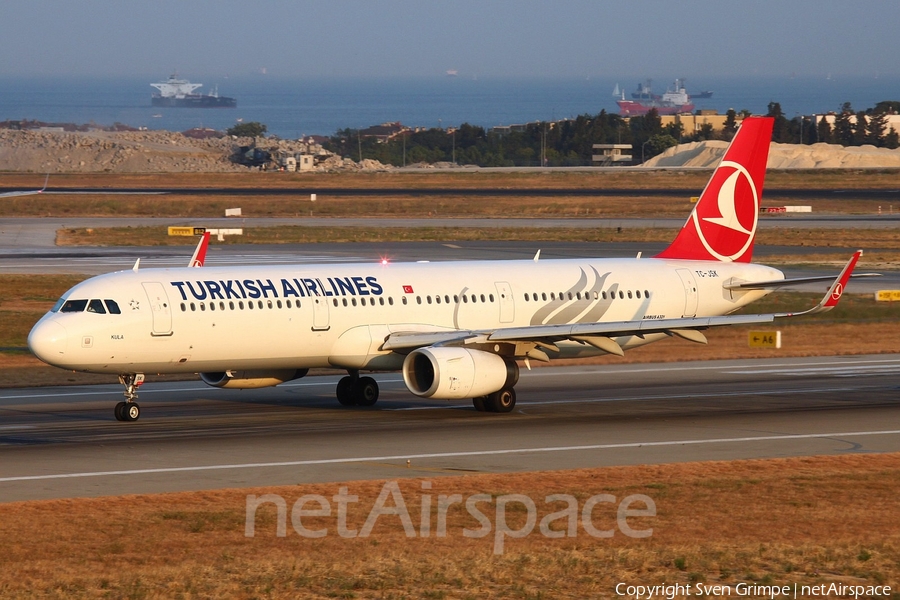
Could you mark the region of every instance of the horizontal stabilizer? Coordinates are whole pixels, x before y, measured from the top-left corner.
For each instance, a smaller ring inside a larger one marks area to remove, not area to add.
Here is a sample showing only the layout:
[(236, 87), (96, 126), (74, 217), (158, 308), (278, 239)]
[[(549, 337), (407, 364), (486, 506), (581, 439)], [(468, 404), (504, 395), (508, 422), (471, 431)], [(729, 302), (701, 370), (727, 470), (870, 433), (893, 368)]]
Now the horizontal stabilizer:
[[(723, 287), (724, 289), (731, 290), (773, 289), (790, 285), (834, 281), (833, 276), (815, 276), (813, 277), (796, 278), (758, 282), (726, 283)], [(875, 277), (879, 277), (883, 274), (877, 273), (852, 274), (850, 278)]]

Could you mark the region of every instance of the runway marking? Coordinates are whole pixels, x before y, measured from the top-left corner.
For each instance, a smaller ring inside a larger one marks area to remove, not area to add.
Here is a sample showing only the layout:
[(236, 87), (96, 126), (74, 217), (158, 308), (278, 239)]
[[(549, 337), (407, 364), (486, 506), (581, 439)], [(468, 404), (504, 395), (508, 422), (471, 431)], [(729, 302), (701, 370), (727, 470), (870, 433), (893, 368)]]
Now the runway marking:
[(786, 368), (756, 369), (750, 368), (725, 371), (730, 374), (767, 374), (800, 375), (820, 374), (827, 373), (834, 376), (856, 376), (868, 374), (889, 373), (896, 369), (900, 368), (900, 365), (869, 365), (861, 364), (856, 366), (844, 367), (819, 367), (797, 368)]
[(811, 434), (792, 434), (731, 438), (722, 438), (649, 442), (639, 442), (552, 447), (545, 447), (416, 454), (307, 460), (261, 463), (246, 463), (184, 467), (169, 467), (126, 470), (4, 477), (0, 478), (0, 482), (12, 482), (131, 475), (143, 475), (164, 473), (193, 472), (236, 469), (289, 467), (374, 462), (384, 462), (398, 460), (493, 456), (500, 455), (580, 451), (633, 448), (698, 445), (724, 443), (775, 441), (890, 435), (900, 434), (900, 430), (885, 430), (879, 431), (844, 432)]
[[(628, 401), (675, 400), (687, 398), (709, 398), (743, 396), (759, 396), (801, 394), (858, 391), (859, 388), (839, 387), (835, 388), (807, 388), (787, 390), (776, 389), (755, 391), (747, 390), (731, 392), (719, 392), (655, 395), (633, 396), (623, 396), (599, 398), (584, 398), (568, 400), (526, 401), (517, 402), (516, 406), (531, 406), (592, 403), (603, 402)], [(471, 403), (434, 406), (421, 406), (394, 408), (386, 408), (383, 410), (398, 411), (405, 411), (472, 408)]]

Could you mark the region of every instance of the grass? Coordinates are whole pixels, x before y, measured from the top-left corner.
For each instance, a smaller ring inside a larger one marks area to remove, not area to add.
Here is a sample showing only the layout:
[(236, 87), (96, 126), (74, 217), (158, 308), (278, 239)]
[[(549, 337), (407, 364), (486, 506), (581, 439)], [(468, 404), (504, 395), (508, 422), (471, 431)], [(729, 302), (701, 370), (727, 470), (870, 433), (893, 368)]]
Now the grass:
[[(662, 243), (671, 241), (678, 230), (663, 228), (638, 228), (510, 227), (484, 228), (456, 227), (385, 227), (305, 226), (286, 226), (244, 228), (243, 236), (226, 236), (224, 243), (213, 240), (214, 244), (253, 244), (353, 242), (456, 241), (581, 241), (587, 243), (610, 242), (635, 242)], [(764, 229), (757, 232), (757, 246), (770, 245), (827, 248), (875, 248), (882, 250), (900, 250), (900, 231), (888, 229), (802, 229), (786, 227), (775, 229)], [(63, 246), (129, 246), (196, 245), (196, 237), (168, 236), (166, 227), (116, 227), (112, 228), (68, 228), (57, 231), (57, 244)]]
[[(482, 187), (563, 188), (579, 189), (588, 188), (691, 188), (702, 189), (713, 169), (665, 170), (622, 169), (621, 171), (571, 172), (477, 172), (441, 171), (362, 173), (281, 173), (276, 172), (218, 173), (153, 173), (149, 174), (83, 173), (53, 174), (48, 187), (107, 187), (111, 189), (133, 187), (278, 187), (401, 188), (405, 187), (466, 188)], [(899, 169), (818, 169), (814, 170), (772, 170), (767, 173), (766, 187), (774, 188), (895, 189)], [(43, 184), (43, 177), (30, 173), (0, 172), (0, 187), (38, 188)]]
[[(546, 538), (536, 530), (522, 539), (505, 539), (503, 555), (493, 555), (495, 529), (485, 538), (464, 537), (463, 529), (478, 529), (479, 523), (458, 503), (447, 511), (447, 537), (437, 538), (434, 503), (431, 514), (431, 535), (421, 538), (422, 479), (397, 479), (417, 536), (407, 538), (398, 516), (381, 516), (369, 537), (343, 538), (336, 535), (335, 503), (330, 517), (303, 517), (304, 527), (328, 529), (328, 536), (316, 539), (299, 536), (287, 518), (286, 537), (276, 537), (276, 513), (271, 503), (258, 509), (255, 536), (245, 537), (246, 494), (280, 494), (290, 507), (304, 494), (318, 494), (330, 499), (343, 486), (360, 501), (348, 505), (347, 526), (360, 530), (385, 481), (367, 481), (103, 498), (0, 504), (0, 596), (7, 598), (59, 597), (74, 598), (563, 598), (614, 597), (616, 584), (716, 584), (809, 585), (835, 582), (857, 585), (896, 585), (900, 571), (900, 533), (896, 526), (896, 490), (900, 483), (900, 454), (850, 454), (840, 456), (617, 467), (565, 471), (430, 478), (433, 501), (440, 494), (524, 494), (536, 501), (538, 523), (550, 512), (564, 507), (544, 502), (548, 494), (574, 494), (580, 508), (592, 494), (608, 493), (619, 501), (630, 494), (648, 495), (656, 505), (656, 517), (629, 517), (633, 529), (653, 529), (649, 538), (629, 538), (617, 530), (611, 538), (591, 538), (579, 524), (576, 537)], [(616, 503), (597, 505), (591, 516), (597, 528), (615, 528)], [(522, 527), (526, 516), (525, 510), (507, 514), (510, 528)], [(497, 521), (493, 503), (480, 505), (494, 528)]]

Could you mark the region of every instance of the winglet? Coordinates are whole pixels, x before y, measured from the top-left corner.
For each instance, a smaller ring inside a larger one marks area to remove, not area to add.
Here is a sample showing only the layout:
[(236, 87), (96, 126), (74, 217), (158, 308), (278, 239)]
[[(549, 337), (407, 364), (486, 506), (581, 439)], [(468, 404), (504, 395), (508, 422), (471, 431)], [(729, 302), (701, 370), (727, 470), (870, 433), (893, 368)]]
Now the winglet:
[(829, 311), (837, 305), (841, 298), (845, 288), (859, 259), (863, 255), (863, 250), (857, 250), (844, 267), (829, 289), (817, 305), (811, 309), (798, 313), (781, 313), (776, 315), (776, 317), (785, 317), (816, 314)]
[(210, 236), (210, 232), (206, 230), (203, 234), (189, 262), (188, 267), (202, 267), (205, 261)]
[(49, 179), (49, 173), (47, 173), (45, 179), (44, 185), (43, 185), (42, 189), (38, 190), (37, 193), (42, 193), (46, 191)]

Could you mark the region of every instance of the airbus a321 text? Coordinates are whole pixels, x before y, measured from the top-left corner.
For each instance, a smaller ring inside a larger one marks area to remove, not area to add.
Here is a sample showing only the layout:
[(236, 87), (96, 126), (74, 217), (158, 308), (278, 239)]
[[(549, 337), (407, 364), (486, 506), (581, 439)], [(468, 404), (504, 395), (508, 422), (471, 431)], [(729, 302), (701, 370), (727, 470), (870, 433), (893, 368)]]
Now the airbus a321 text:
[[(771, 118), (746, 117), (688, 219), (669, 247), (653, 258), (534, 260), (225, 267), (134, 269), (90, 278), (69, 290), (31, 330), (28, 346), (42, 361), (64, 369), (118, 375), (125, 388), (125, 401), (117, 404), (115, 414), (120, 421), (138, 420), (137, 390), (147, 373), (197, 373), (206, 384), (221, 388), (260, 388), (303, 377), (311, 367), (347, 369), (335, 392), (342, 405), (372, 406), (380, 395), (376, 381), (360, 372), (400, 370), (408, 390), (421, 398), (470, 399), (480, 411), (509, 412), (515, 405), (519, 363), (604, 354), (622, 355), (625, 350), (674, 336), (706, 344), (703, 330), (715, 326), (768, 323), (777, 318), (827, 311), (837, 304), (861, 252), (854, 254), (818, 305), (801, 313), (734, 315), (730, 314), (786, 283), (824, 279), (785, 280), (782, 271), (751, 262), (772, 127)], [(191, 259), (191, 266), (203, 265), (203, 249)]]

